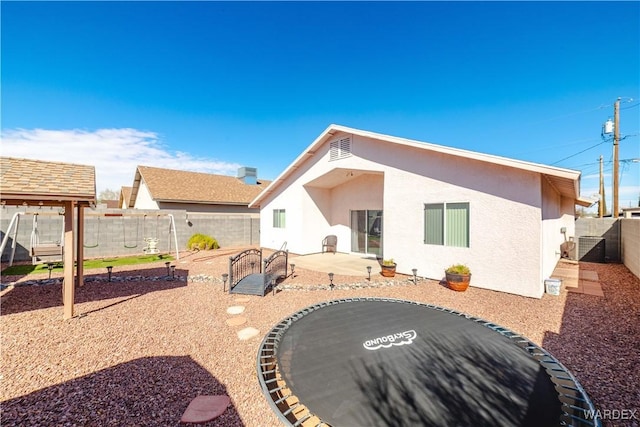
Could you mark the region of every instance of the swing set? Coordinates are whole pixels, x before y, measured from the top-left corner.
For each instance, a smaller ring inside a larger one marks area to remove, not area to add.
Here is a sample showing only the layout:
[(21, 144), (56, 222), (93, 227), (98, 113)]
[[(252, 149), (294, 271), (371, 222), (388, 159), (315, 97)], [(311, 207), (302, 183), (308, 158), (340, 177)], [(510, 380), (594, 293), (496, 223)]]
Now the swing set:
[[(160, 240), (160, 217), (169, 217), (167, 252), (171, 252), (174, 246), (176, 260), (180, 260), (174, 216), (170, 214), (150, 214), (122, 213), (89, 213), (85, 216), (97, 216), (96, 243), (83, 241), (83, 248), (94, 248), (99, 247), (102, 217), (122, 217), (123, 221), (123, 246), (128, 249), (137, 248), (140, 242), (140, 230), (142, 226), (142, 234), (147, 236), (147, 229), (153, 230), (153, 236), (143, 238), (145, 245), (142, 251), (146, 254), (159, 254), (158, 244)], [(29, 251), (33, 265), (49, 262), (62, 262), (64, 247), (64, 219), (62, 225), (60, 240), (52, 241), (41, 241), (38, 223), (38, 216), (55, 216), (64, 218), (64, 210), (60, 211), (32, 211), (16, 212), (11, 219), (9, 226), (0, 246), (0, 254), (4, 253), (10, 237), (12, 240), (9, 266), (13, 265), (17, 243), (17, 238), (20, 222), (20, 217), (26, 215), (32, 215), (33, 217)], [(131, 226), (127, 227), (127, 220), (130, 217), (135, 219), (135, 241), (127, 240), (127, 229), (132, 230)], [(150, 216), (156, 216), (155, 227), (148, 225)], [(143, 217), (140, 222), (139, 217)]]
[(24, 215), (33, 215), (32, 225), (32, 229), (30, 237), (30, 246), (29, 253), (32, 259), (33, 265), (49, 262), (61, 262), (64, 249), (64, 219), (61, 223), (61, 231), (59, 240), (51, 241), (42, 241), (38, 227), (38, 216), (47, 216), (64, 217), (64, 210), (60, 211), (32, 211), (16, 212), (11, 219), (9, 226), (0, 246), (0, 253), (3, 253), (10, 237), (12, 240), (11, 251), (8, 265), (12, 267), (17, 245), (17, 238), (20, 221), (20, 217)]
[[(167, 235), (167, 242), (168, 252), (172, 252), (172, 247), (175, 247), (175, 254), (176, 260), (179, 260), (179, 255), (176, 229), (174, 216), (171, 214), (161, 214), (113, 213), (89, 213), (85, 216), (97, 216), (98, 222), (96, 234), (96, 244), (90, 244), (83, 242), (85, 248), (93, 248), (99, 246), (100, 238), (100, 223), (102, 217), (122, 217), (122, 228), (123, 244), (124, 248), (130, 249), (137, 248), (140, 242), (140, 229), (142, 229), (143, 236), (150, 236), (149, 230), (153, 231), (153, 237), (145, 237), (141, 240), (145, 243), (145, 247), (142, 249), (144, 254), (159, 254), (158, 244), (160, 240), (161, 217), (169, 217), (169, 224)], [(135, 230), (135, 240), (127, 239), (128, 231)], [(149, 217), (156, 216), (155, 227), (149, 225), (150, 219)], [(142, 220), (138, 220), (141, 216)]]

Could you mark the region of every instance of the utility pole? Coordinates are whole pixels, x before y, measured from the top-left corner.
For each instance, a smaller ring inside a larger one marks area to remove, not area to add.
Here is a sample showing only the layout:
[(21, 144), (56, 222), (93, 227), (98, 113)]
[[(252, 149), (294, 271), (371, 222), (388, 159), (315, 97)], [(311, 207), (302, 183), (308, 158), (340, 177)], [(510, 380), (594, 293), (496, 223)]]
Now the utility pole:
[(619, 214), (618, 196), (619, 186), (619, 143), (620, 139), (619, 128), (619, 114), (620, 98), (618, 98), (614, 104), (614, 129), (613, 152), (613, 211), (612, 213), (614, 218), (618, 218)]
[(600, 170), (599, 193), (600, 197), (599, 204), (599, 210), (598, 215), (601, 219), (606, 213), (605, 190), (604, 182), (603, 167), (603, 157), (604, 156), (600, 155), (599, 164), (600, 162)]

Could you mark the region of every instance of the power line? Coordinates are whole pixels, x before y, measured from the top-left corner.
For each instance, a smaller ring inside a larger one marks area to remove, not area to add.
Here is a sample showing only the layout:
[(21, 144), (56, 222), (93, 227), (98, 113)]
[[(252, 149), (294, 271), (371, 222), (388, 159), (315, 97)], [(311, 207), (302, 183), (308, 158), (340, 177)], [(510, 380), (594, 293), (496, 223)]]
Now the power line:
[(585, 143), (597, 141), (600, 139), (595, 138), (587, 138), (579, 140), (572, 141), (565, 144), (560, 145), (556, 144), (537, 148), (537, 149), (524, 152), (517, 153), (518, 155), (522, 155), (534, 153), (547, 150), (560, 148), (572, 146)]
[(601, 104), (600, 106), (587, 110), (579, 111), (567, 114), (546, 119), (537, 122), (533, 122), (529, 125), (534, 125), (547, 122), (566, 118), (581, 114), (589, 113), (595, 111), (605, 108), (609, 107), (611, 105), (607, 104)]
[(585, 149), (578, 152), (574, 154), (559, 160), (553, 163), (551, 163), (551, 165), (555, 165), (563, 161), (576, 156), (594, 148), (601, 145), (610, 142), (607, 140), (603, 141), (601, 141), (601, 142)]

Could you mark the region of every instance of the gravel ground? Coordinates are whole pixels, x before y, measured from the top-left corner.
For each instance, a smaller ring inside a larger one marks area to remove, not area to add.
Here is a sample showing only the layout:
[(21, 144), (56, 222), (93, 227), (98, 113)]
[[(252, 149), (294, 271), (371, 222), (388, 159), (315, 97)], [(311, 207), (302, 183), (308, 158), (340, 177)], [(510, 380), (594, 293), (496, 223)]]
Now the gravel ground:
[[(213, 254), (185, 253), (176, 266), (176, 280), (166, 280), (164, 263), (114, 268), (112, 283), (106, 282), (106, 274), (96, 275), (95, 270), (87, 270), (87, 283), (76, 291), (76, 319), (62, 320), (61, 284), (24, 285), (25, 278), (2, 276), (2, 283), (18, 282), (2, 291), (0, 329), (2, 336), (1, 380), (2, 426), (124, 426), (176, 426), (190, 400), (200, 394), (229, 394), (233, 405), (209, 426), (281, 426), (261, 392), (256, 373), (256, 354), (263, 336), (282, 318), (313, 303), (347, 297), (390, 297), (440, 305), (481, 317), (516, 331), (545, 348), (573, 372), (598, 409), (636, 411), (635, 419), (604, 421), (607, 426), (640, 426), (640, 280), (619, 264), (581, 264), (581, 268), (598, 271), (605, 297), (568, 293), (564, 288), (559, 296), (546, 295), (539, 300), (474, 288), (459, 294), (434, 281), (422, 279), (415, 286), (406, 275), (390, 279), (374, 276), (370, 287), (365, 277), (335, 276), (336, 290), (328, 291), (326, 274), (296, 268), (295, 277), (288, 277), (280, 292), (239, 302), (239, 296), (223, 293), (220, 277), (227, 270), (228, 255), (239, 251), (217, 251)], [(249, 326), (261, 332), (251, 339), (241, 341), (236, 333)], [(246, 311), (239, 315), (226, 314), (228, 306), (243, 305)], [(243, 326), (229, 326), (225, 321), (242, 316), (248, 320)]]

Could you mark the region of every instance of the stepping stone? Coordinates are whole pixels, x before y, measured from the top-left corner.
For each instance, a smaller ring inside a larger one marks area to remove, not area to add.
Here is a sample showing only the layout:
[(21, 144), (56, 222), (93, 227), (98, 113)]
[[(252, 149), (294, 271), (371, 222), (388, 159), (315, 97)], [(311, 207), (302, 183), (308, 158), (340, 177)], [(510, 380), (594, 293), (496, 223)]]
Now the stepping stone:
[(588, 280), (589, 281), (598, 282), (599, 278), (597, 272), (592, 270), (581, 270), (579, 275), (580, 279)]
[(247, 340), (256, 336), (259, 334), (259, 330), (256, 329), (252, 327), (248, 327), (243, 329), (238, 332), (238, 338), (241, 340)]
[(233, 300), (236, 302), (241, 303), (245, 303), (250, 301), (250, 298), (248, 297), (237, 297)]
[(246, 323), (247, 321), (248, 320), (244, 317), (235, 317), (226, 320), (227, 325), (232, 326), (239, 326)]
[(196, 424), (205, 423), (214, 419), (221, 415), (227, 408), (230, 402), (230, 398), (225, 395), (206, 396), (201, 395), (192, 400), (183, 414), (180, 423), (191, 423)]
[(232, 315), (239, 314), (243, 312), (244, 312), (245, 308), (244, 306), (231, 306), (227, 309), (227, 313)]

